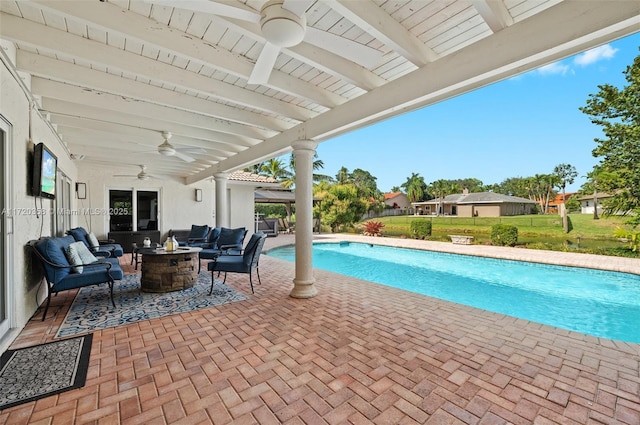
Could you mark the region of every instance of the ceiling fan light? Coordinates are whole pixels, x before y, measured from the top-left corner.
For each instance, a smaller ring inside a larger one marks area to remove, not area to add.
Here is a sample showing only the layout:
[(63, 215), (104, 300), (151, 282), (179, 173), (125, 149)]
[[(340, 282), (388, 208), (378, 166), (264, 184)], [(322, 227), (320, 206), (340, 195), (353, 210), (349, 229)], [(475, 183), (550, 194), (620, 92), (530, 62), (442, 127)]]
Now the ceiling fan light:
[(166, 156), (171, 156), (175, 155), (176, 152), (172, 145), (165, 141), (165, 142), (157, 147), (158, 151), (161, 155)]
[(299, 16), (287, 10), (282, 8), (283, 0), (272, 0), (265, 5), (262, 9), (262, 18), (260, 22), (261, 26), (262, 34), (267, 41), (279, 47), (292, 47), (302, 42), (304, 38), (306, 29), (306, 15)]

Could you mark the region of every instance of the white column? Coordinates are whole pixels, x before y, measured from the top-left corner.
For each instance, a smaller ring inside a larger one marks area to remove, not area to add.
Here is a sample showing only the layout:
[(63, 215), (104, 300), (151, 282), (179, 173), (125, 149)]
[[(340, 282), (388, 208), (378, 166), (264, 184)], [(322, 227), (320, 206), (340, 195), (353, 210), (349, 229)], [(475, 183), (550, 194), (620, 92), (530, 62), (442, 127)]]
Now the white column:
[(216, 201), (215, 199), (216, 211), (216, 219), (215, 217), (216, 227), (230, 227), (228, 214), (229, 208), (228, 203), (229, 203), (227, 190), (228, 174), (226, 173), (216, 173), (214, 176)]
[(317, 290), (314, 285), (315, 281), (313, 274), (312, 265), (313, 221), (313, 160), (317, 143), (310, 140), (303, 140), (292, 143), (296, 166), (295, 187), (296, 221), (295, 240), (295, 270), (294, 287), (289, 296), (296, 298), (309, 298), (317, 295)]

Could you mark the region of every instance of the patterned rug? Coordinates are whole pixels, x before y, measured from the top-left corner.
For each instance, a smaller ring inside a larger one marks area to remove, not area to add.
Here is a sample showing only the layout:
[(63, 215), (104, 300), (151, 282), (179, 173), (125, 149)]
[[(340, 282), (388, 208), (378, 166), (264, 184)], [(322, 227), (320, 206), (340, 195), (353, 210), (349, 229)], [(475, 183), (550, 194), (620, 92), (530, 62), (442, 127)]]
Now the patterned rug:
[(7, 350), (0, 359), (0, 410), (84, 386), (86, 379), (93, 334), (12, 350)]
[(140, 274), (127, 275), (120, 281), (115, 281), (114, 290), (115, 310), (111, 304), (108, 286), (104, 285), (82, 288), (78, 293), (55, 337), (57, 338), (70, 336), (166, 316), (179, 313), (216, 306), (231, 302), (246, 300), (246, 296), (217, 281), (214, 285), (212, 296), (208, 294), (211, 284), (211, 274), (206, 272), (200, 272), (197, 283), (194, 287), (183, 290), (164, 293), (148, 293), (140, 291)]

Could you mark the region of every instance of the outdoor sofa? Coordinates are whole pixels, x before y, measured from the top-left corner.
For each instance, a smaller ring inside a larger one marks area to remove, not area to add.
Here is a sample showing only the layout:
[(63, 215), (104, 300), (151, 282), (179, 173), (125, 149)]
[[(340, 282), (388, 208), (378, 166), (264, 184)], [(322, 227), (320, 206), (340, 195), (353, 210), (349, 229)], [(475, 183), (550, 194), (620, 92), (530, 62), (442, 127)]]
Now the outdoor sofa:
[(117, 257), (112, 257), (110, 252), (101, 252), (91, 253), (82, 242), (76, 241), (72, 235), (61, 237), (46, 237), (31, 241), (27, 244), (39, 260), (44, 270), (44, 275), (47, 285), (47, 300), (42, 319), (44, 322), (50, 303), (52, 294), (67, 290), (105, 283), (109, 286), (112, 305), (116, 307), (113, 297), (113, 285), (115, 280), (121, 280), (124, 274)]

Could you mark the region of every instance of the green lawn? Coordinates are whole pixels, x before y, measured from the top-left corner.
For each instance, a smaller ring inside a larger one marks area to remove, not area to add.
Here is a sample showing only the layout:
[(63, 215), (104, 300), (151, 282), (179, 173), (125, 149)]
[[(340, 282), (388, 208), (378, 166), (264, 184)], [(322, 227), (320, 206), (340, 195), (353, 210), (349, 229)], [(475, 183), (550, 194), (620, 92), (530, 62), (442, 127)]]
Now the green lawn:
[(564, 233), (561, 217), (557, 215), (534, 215), (503, 217), (478, 217), (472, 218), (448, 216), (435, 217), (429, 216), (405, 216), (385, 217), (373, 219), (384, 222), (383, 235), (395, 237), (411, 237), (410, 225), (413, 220), (428, 220), (432, 222), (432, 236), (430, 240), (450, 241), (448, 235), (459, 234), (474, 236), (474, 244), (484, 244), (490, 242), (491, 227), (495, 224), (509, 224), (518, 227), (518, 244), (532, 248), (585, 252), (589, 252), (601, 254), (625, 256), (638, 256), (627, 249), (629, 245), (614, 238), (613, 233), (617, 227), (625, 227), (626, 217), (608, 217), (593, 221), (593, 216), (589, 214), (569, 214), (572, 230), (568, 233)]

